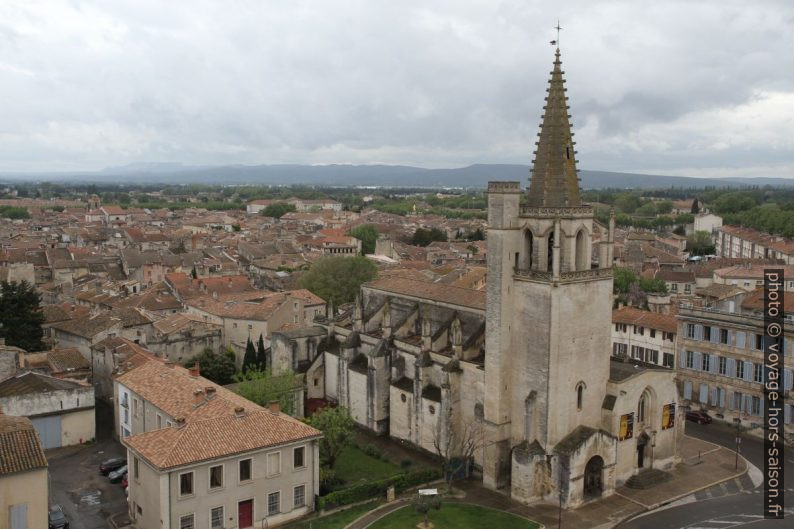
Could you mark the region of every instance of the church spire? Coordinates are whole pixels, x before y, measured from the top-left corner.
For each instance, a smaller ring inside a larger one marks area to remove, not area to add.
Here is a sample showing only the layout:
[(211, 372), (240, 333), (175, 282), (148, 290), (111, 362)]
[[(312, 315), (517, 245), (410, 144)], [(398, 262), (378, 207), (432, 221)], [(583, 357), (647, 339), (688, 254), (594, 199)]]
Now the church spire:
[(541, 129), (538, 137), (528, 193), (528, 204), (534, 206), (556, 207), (581, 205), (579, 182), (576, 167), (574, 144), (570, 126), (567, 101), (561, 64), (559, 46), (555, 53), (554, 69), (551, 73)]

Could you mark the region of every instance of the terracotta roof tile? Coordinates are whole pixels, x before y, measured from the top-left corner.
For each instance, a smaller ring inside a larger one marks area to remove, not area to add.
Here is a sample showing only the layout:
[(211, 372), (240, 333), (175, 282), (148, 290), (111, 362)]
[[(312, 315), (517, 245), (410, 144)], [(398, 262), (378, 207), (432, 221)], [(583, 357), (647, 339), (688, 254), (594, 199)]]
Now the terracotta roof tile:
[(30, 420), (24, 417), (17, 417), (0, 414), (0, 476), (47, 467), (47, 461), (39, 437)]
[(365, 284), (364, 287), (422, 299), (426, 299), (449, 304), (485, 311), (485, 291), (476, 290), (428, 282), (419, 281), (396, 276), (376, 280)]
[(652, 329), (660, 330), (671, 333), (677, 333), (677, 318), (674, 316), (647, 311), (631, 307), (623, 307), (612, 312), (612, 323), (621, 323), (631, 325), (638, 325)]

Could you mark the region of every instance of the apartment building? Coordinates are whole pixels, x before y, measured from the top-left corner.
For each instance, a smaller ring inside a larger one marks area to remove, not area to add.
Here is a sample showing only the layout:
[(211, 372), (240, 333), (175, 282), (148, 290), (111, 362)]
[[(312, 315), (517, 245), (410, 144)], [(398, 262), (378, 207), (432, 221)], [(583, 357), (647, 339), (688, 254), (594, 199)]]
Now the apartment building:
[(258, 527), (262, 524), (272, 527), (303, 516), (314, 509), (314, 499), (319, 489), (319, 441), (321, 432), (281, 412), (277, 406), (263, 408), (201, 377), (196, 370), (189, 370), (153, 359), (118, 376), (115, 382), (119, 409), (118, 420), (122, 443), (128, 450), (129, 478), (129, 510), (134, 526), (142, 529), (156, 527), (167, 529), (209, 529)]
[(629, 357), (639, 361), (673, 369), (675, 365), (677, 326), (677, 318), (673, 315), (651, 312), (631, 307), (623, 307), (614, 311), (612, 317), (613, 326), (612, 333), (612, 356), (623, 358)]
[[(762, 291), (757, 290), (736, 300), (724, 301), (708, 307), (682, 306), (679, 311), (679, 345), (678, 384), (685, 403), (693, 408), (706, 410), (719, 419), (727, 421), (740, 420), (744, 426), (760, 425), (763, 419), (764, 398), (763, 389), (764, 373)], [(784, 407), (784, 422), (787, 434), (794, 434), (792, 423), (794, 407), (788, 397), (792, 389), (792, 370), (794, 366), (794, 320), (787, 331), (783, 343), (784, 365), (782, 384), (787, 400)], [(786, 303), (787, 321), (794, 316), (794, 301)]]
[(724, 257), (739, 258), (751, 258), (766, 259), (770, 258), (781, 259), (787, 264), (794, 264), (794, 241), (778, 236), (748, 228), (736, 226), (722, 226), (717, 233), (715, 244), (716, 255)]

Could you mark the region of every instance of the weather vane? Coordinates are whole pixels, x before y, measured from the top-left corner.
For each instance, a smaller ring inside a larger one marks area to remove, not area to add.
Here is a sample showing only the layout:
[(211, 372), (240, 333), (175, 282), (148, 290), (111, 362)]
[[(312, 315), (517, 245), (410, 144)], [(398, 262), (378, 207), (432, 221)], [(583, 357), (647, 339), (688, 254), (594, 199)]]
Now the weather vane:
[(557, 25), (552, 29), (557, 29), (557, 39), (555, 40), (550, 41), (551, 46), (552, 45), (556, 45), (559, 49), (560, 35), (560, 30), (562, 29), (560, 25), (558, 19), (558, 21)]

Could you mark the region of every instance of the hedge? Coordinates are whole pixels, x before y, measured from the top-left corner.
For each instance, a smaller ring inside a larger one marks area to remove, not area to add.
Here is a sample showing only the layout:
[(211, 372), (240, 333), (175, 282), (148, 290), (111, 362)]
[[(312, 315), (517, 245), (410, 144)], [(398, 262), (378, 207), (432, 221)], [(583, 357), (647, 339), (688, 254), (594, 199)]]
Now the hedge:
[(324, 510), (363, 501), (374, 497), (384, 495), (390, 486), (394, 486), (396, 492), (401, 492), (411, 487), (432, 481), (441, 477), (441, 473), (436, 469), (426, 469), (405, 473), (375, 481), (358, 484), (347, 488), (334, 491), (318, 499), (318, 506), (320, 510)]

